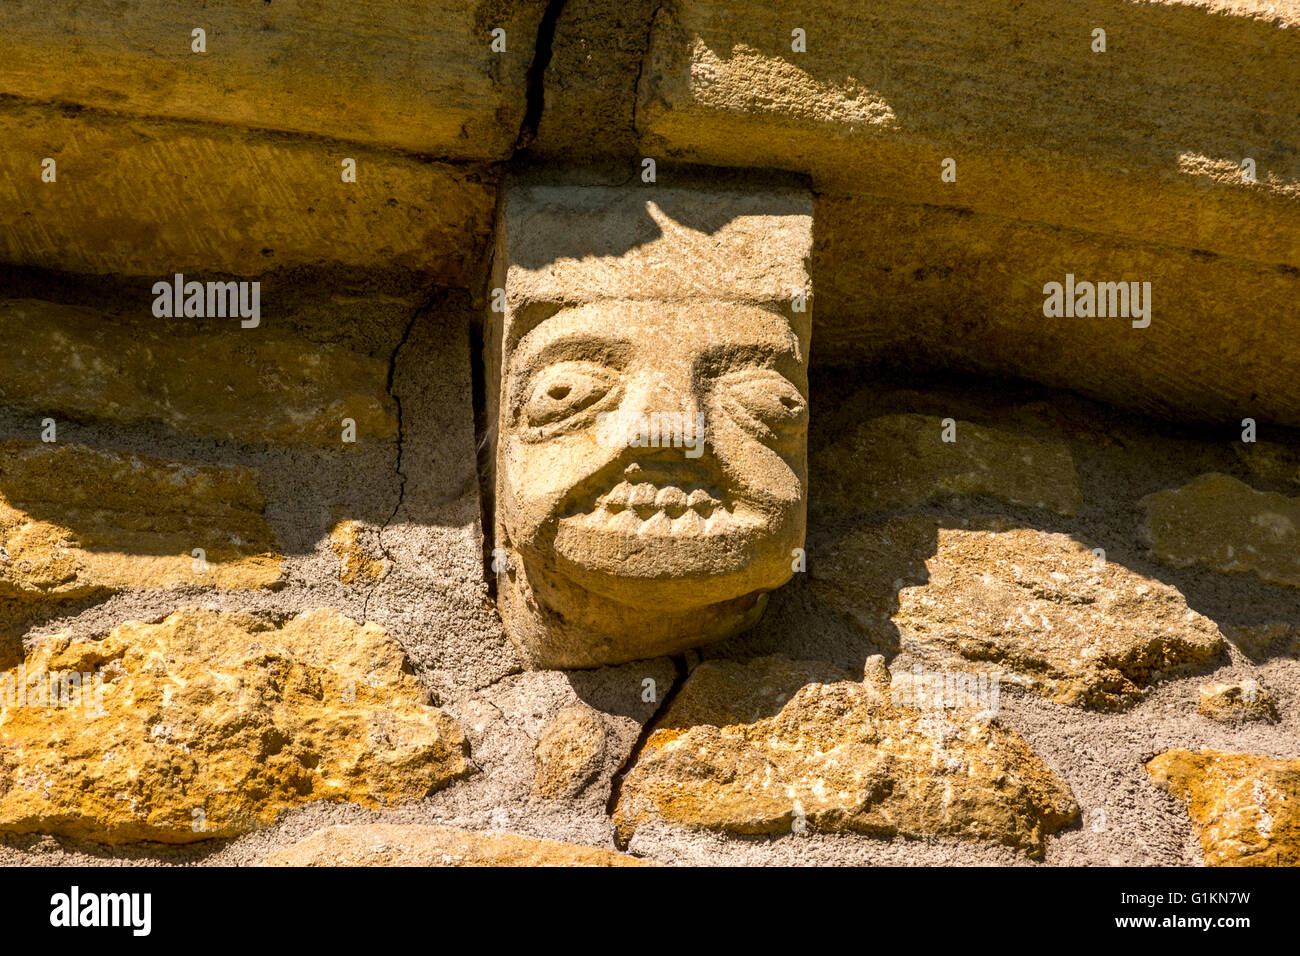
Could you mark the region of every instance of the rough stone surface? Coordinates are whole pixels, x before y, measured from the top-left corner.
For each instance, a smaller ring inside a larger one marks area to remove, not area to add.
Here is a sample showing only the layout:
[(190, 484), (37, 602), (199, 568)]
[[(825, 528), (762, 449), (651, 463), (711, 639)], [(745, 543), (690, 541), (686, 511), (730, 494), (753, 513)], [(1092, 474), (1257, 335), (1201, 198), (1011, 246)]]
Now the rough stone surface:
[(1203, 750), (1198, 751), (1172, 750), (1159, 755), (1144, 765), (1154, 781), (1187, 804), (1188, 813), (1199, 835), (1207, 866), (1300, 866), (1300, 759), (1283, 760), (1259, 755)]
[[(1300, 494), (1300, 147), (1300, 6), (1268, 0), (1026, 0), (1013, 5), (685, 0), (286, 0), (215, 3), (13, 0), (0, 10), (0, 680), (56, 668), (70, 700), (0, 701), (0, 864), (255, 865), (280, 851), (322, 862), (564, 862), (617, 848), (644, 859), (704, 865), (1030, 865), (1198, 865), (1225, 852), (1294, 863), (1300, 648), (1294, 507)], [(565, 415), (612, 408), (706, 417), (701, 458), (640, 446), (625, 461)], [(153, 284), (180, 271), (189, 281), (259, 280), (262, 320), (152, 317)], [(1081, 282), (1151, 282), (1148, 314), (1052, 317), (1043, 285), (1069, 277)], [(765, 520), (674, 553), (673, 524), (723, 523), (729, 491)], [(550, 609), (572, 629), (546, 653), (506, 635), (502, 609), (517, 638)], [(795, 367), (771, 350), (775, 329), (798, 340)], [(44, 417), (58, 419), (58, 445), (34, 446)], [(338, 442), (343, 418), (357, 421), (358, 443)], [(187, 48), (195, 25), (207, 29), (207, 53)], [(1104, 55), (1088, 49), (1095, 26), (1109, 34)], [(615, 603), (645, 583), (632, 614)], [(724, 588), (709, 572), (744, 567)]]
[(632, 0), (614, 5), (598, 0), (565, 0), (557, 23), (551, 58), (544, 76), (545, 103), (537, 140), (530, 148), (531, 153), (589, 161), (595, 158), (616, 157), (626, 162), (638, 156), (635, 124), (636, 92), (649, 41), (649, 24), (661, 0)]
[[(945, 0), (919, 10), (905, 0), (889, 0), (866, 7), (851, 0), (819, 0), (794, 12), (778, 1), (682, 0), (659, 7), (638, 92), (638, 126), (646, 153), (717, 165), (795, 169), (867, 194), (894, 196), (911, 204), (941, 205), (1267, 262), (1300, 265), (1291, 204), (1300, 189), (1300, 164), (1292, 128), (1298, 93), (1288, 79), (1300, 45), (1295, 7), (1276, 3), (1163, 0), (1117, 8), (1103, 0), (1083, 0), (1065, 9), (1050, 0), (1034, 0), (1009, 8)], [(1261, 171), (1254, 185), (1244, 184), (1239, 170), (1244, 136)], [(1104, 54), (1091, 52), (1092, 30), (1104, 22), (1111, 43)], [(942, 181), (940, 163), (948, 156), (957, 160), (956, 182)], [(792, 50), (796, 26), (806, 32), (806, 50)], [(1220, 104), (1236, 101), (1243, 111), (1226, 117)]]
[[(393, 392), (402, 409), (401, 441), (391, 457), (394, 497), (382, 510), (369, 512), (377, 529), (377, 547), (390, 568), (367, 595), (365, 617), (383, 624), (401, 642), (422, 680), (440, 702), (488, 685), (519, 669), (519, 662), (491, 602), (485, 569), (483, 517), (475, 426), (468, 305), (460, 296), (438, 295), (427, 309), (414, 316), (393, 364)], [(358, 509), (371, 504), (368, 495), (357, 502)]]
[[(273, 822), (284, 810), (318, 800), (385, 806), (415, 801), (472, 771), (464, 735), (450, 716), (428, 706), (397, 645), (376, 625), (360, 625), (329, 610), (312, 611), (278, 626), (241, 613), (184, 610), (156, 624), (131, 621), (98, 641), (59, 636), (39, 644), (23, 664), (0, 679), (6, 702), (0, 717), (0, 831), (53, 833), (106, 843), (153, 841), (180, 843), (235, 835)], [(36, 697), (32, 689), (48, 685), (46, 675), (83, 674), (80, 702), (70, 693), (55, 706)]]
[[(346, 349), (263, 328), (240, 329), (236, 318), (226, 330), (196, 331), (195, 320), (122, 321), (93, 310), (33, 300), (0, 300), (0, 335), (10, 344), (0, 355), (0, 404), (49, 415), (123, 423), (161, 422), (179, 433), (245, 442), (296, 442), (319, 446), (340, 447), (343, 419), (353, 419), (358, 442), (392, 439), (397, 431), (395, 408), (385, 389), (387, 362)], [(149, 300), (141, 299), (139, 314), (146, 314)]]
[(329, 827), (318, 831), (295, 845), (272, 854), (265, 862), (265, 866), (411, 866), (434, 867), (582, 867), (645, 866), (647, 862), (615, 851), (501, 832), (476, 833), (442, 826), (373, 824)]
[(1275, 656), (1289, 656), (1300, 660), (1300, 626), (1278, 622), (1247, 626), (1234, 626), (1225, 628), (1225, 633), (1236, 647), (1252, 661), (1262, 661)]
[(1233, 450), (1254, 475), (1268, 480), (1296, 485), (1300, 485), (1300, 449), (1272, 441), (1235, 442)]
[[(227, 127), (154, 122), (0, 101), (0, 138), (9, 146), (0, 157), (0, 262), (77, 272), (168, 279), (176, 272), (204, 280), (298, 266), (411, 270), (441, 283), (465, 286), (476, 273), (491, 227), (495, 177), (491, 170), (473, 170), (345, 144), (329, 148), (306, 138), (285, 137)], [(57, 182), (42, 183), (39, 172), (43, 156), (57, 161)], [(357, 160), (357, 182), (341, 182), (341, 158)], [(265, 322), (284, 306), (264, 302)], [(139, 314), (145, 314), (151, 299), (143, 299)]]
[(599, 773), (605, 761), (607, 732), (597, 713), (589, 706), (576, 705), (564, 708), (544, 729), (535, 749), (537, 769), (533, 784), (533, 792), (544, 797), (562, 797), (575, 795)]
[(1202, 716), (1223, 723), (1238, 723), (1250, 721), (1278, 722), (1279, 715), (1272, 695), (1254, 679), (1247, 679), (1230, 684), (1213, 684), (1201, 686), (1197, 712)]
[[(915, 414), (876, 417), (819, 454), (812, 463), (818, 505), (853, 514), (913, 506), (947, 495), (985, 495), (1013, 504), (1043, 508), (1072, 516), (1083, 504), (1077, 475), (1069, 447), (953, 419), (950, 430), (941, 417)], [(955, 441), (944, 441), (944, 435), (955, 435)]]
[(376, 556), (377, 547), (370, 544), (371, 534), (358, 520), (345, 519), (337, 522), (330, 532), (330, 546), (339, 561), (339, 581), (345, 585), (370, 584), (382, 578), (385, 572), (385, 565), (382, 556)]
[(771, 657), (744, 664), (708, 660), (697, 667), (659, 721), (624, 782), (614, 817), (625, 840), (643, 823), (658, 821), (743, 834), (777, 834), (800, 830), (914, 837), (945, 836), (1007, 844), (1040, 857), (1049, 834), (1077, 819), (1078, 809), (1067, 785), (1054, 775), (1016, 734), (966, 711), (925, 711), (892, 704), (887, 683), (821, 682), (831, 667)]
[(1300, 589), (1300, 499), (1274, 493), (1257, 491), (1237, 479), (1221, 474), (1204, 474), (1180, 488), (1157, 492), (1142, 500), (1147, 509), (1146, 539), (1157, 559), (1177, 569), (1200, 563), (1220, 572), (1253, 572), (1267, 582)]
[[(0, 28), (13, 54), (0, 69), (0, 89), (13, 96), (135, 114), (277, 130), (384, 145), (455, 159), (504, 159), (513, 147), (525, 109), (525, 72), (530, 64), (545, 0), (496, 0), (490, 3), (441, 0), (413, 5), (400, 0), (317, 0), (313, 3), (212, 5), (195, 10), (182, 0), (160, 0), (147, 9), (104, 3), (78, 4), (55, 13), (38, 0), (11, 0), (0, 12)], [(206, 30), (206, 53), (193, 52), (191, 31), (197, 26)], [(493, 50), (491, 30), (505, 30), (505, 50)]]
[(1212, 621), (1192, 611), (1179, 591), (1111, 561), (1101, 561), (1088, 544), (1070, 536), (1021, 527), (1006, 517), (946, 523), (930, 516), (915, 516), (859, 529), (809, 567), (817, 594), (881, 641), (964, 670), (990, 671), (1061, 703), (1106, 709), (1130, 706), (1160, 677), (1217, 661), (1225, 655), (1224, 639)]
[(489, 413), (495, 422), (496, 538), (499, 604), (507, 631), (529, 667), (590, 667), (677, 652), (742, 631), (760, 615), (769, 592), (791, 578), (793, 551), (804, 543), (807, 470), (809, 306), (806, 260), (811, 248), (811, 196), (802, 188), (741, 193), (698, 184), (645, 192), (635, 187), (531, 187), (524, 183), (507, 190), (493, 285), (504, 290), (505, 311), (489, 313)]
[(512, 675), (448, 707), (466, 728), (476, 761), (500, 795), (489, 802), (503, 803), (517, 797), (533, 808), (562, 801), (570, 805), (585, 803), (599, 808), (602, 819), (614, 778), (630, 757), (644, 729), (674, 685), (677, 672), (666, 657), (583, 671), (529, 671)]
[[(253, 472), (243, 467), (167, 461), (68, 444), (4, 441), (0, 443), (0, 596), (23, 603), (58, 601), (123, 588), (161, 588), (182, 584), (228, 589), (266, 588), (279, 581), (283, 559), (263, 515), (264, 503)], [(202, 564), (193, 554), (196, 548), (204, 551)]]
[[(1116, 406), (1179, 421), (1238, 424), (1244, 416), (1300, 427), (1300, 381), (1271, 356), (1294, 349), (1300, 335), (1300, 320), (1289, 306), (1300, 292), (1297, 267), (1252, 262), (1229, 251), (1207, 256), (1207, 247), (1186, 249), (1002, 216), (870, 196), (822, 191), (817, 204), (813, 280), (818, 296), (814, 360), (848, 366), (893, 363), (1031, 380), (1050, 387), (1068, 389)], [(1151, 281), (1151, 323), (1134, 329), (1136, 317), (1048, 318), (1043, 314), (1045, 283), (1064, 282), (1068, 273), (1080, 281)], [(1055, 171), (1032, 178), (1034, 193), (1056, 194), (1042, 184), (1059, 182)], [(1137, 199), (1115, 203), (1126, 218), (1145, 227), (1151, 220), (1132, 216)], [(1198, 188), (1195, 200), (1180, 200), (1178, 208), (1203, 214), (1204, 191)], [(1066, 189), (1060, 208), (1077, 210), (1080, 193)], [(1300, 235), (1289, 213), (1278, 224), (1293, 236)], [(1225, 314), (1233, 317), (1231, 337), (1222, 335)], [(1002, 160), (987, 167), (990, 175), (1004, 175)], [(893, 182), (920, 180), (911, 170)]]

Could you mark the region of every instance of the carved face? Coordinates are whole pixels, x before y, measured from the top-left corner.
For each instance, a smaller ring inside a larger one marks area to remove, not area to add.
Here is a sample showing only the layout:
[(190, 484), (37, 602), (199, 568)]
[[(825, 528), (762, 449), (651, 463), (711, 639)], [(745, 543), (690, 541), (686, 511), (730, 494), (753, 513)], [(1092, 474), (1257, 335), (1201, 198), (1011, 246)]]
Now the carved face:
[(802, 546), (805, 522), (808, 324), (756, 306), (725, 303), (604, 302), (565, 309), (539, 323), (519, 340), (506, 361), (499, 456), (502, 523), (541, 604), (563, 604), (571, 587), (650, 613), (686, 611), (772, 589), (791, 577), (792, 549)]

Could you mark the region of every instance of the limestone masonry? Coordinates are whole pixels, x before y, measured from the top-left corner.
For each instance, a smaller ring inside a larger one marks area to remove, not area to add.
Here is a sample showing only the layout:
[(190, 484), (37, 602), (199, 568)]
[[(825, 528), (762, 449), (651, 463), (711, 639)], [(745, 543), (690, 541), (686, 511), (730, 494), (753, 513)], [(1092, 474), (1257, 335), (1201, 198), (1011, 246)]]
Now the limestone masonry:
[(321, 0), (312, 4), (6, 0), (0, 8), (0, 865), (324, 866), (1297, 866), (1300, 854), (1300, 0), (1029, 0), (1019, 3), (720, 0)]

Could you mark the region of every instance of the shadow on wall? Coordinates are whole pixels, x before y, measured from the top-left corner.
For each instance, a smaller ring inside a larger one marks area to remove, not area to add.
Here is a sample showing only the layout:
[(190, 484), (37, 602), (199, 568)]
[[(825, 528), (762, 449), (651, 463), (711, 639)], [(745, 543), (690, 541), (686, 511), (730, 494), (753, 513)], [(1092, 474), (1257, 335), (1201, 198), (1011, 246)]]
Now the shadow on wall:
[[(1160, 428), (1082, 399), (1015, 382), (931, 380), (877, 374), (875, 384), (862, 388), (863, 371), (824, 370), (814, 375), (807, 571), (773, 594), (766, 615), (751, 632), (701, 651), (706, 658), (747, 659), (767, 654), (830, 662), (860, 675), (868, 656), (905, 654), (938, 670), (994, 672), (1060, 703), (1104, 710), (1127, 709), (1161, 680), (1205, 673), (1227, 663), (1230, 644), (1255, 661), (1290, 652), (1287, 635), (1300, 635), (1300, 604), (1294, 589), (1268, 583), (1253, 573), (1220, 573), (1195, 562), (1178, 569), (1162, 562), (1151, 552), (1145, 497), (1211, 473), (1230, 475), (1257, 489), (1296, 496), (1300, 488), (1300, 440), (1289, 431), (1278, 436), (1298, 467), (1292, 480), (1259, 474), (1241, 442), (1203, 429)], [(943, 442), (946, 422), (955, 441)]]
[[(522, 167), (516, 179), (516, 188), (526, 189), (529, 217), (521, 216), (514, 229), (520, 236), (541, 235), (545, 241), (522, 241), (510, 244), (510, 264), (531, 271), (542, 270), (560, 260), (618, 259), (631, 251), (654, 243), (665, 236), (663, 220), (682, 230), (700, 234), (702, 244), (733, 220), (743, 216), (773, 217), (788, 213), (806, 214), (802, 197), (808, 194), (807, 178), (797, 173), (774, 170), (753, 170), (664, 163), (656, 168), (654, 183), (639, 182), (640, 171), (620, 180), (594, 170), (560, 171), (547, 167)], [(545, 229), (530, 228), (529, 216), (545, 223)], [(673, 250), (673, 255), (686, 265), (682, 250)], [(610, 206), (620, 206), (618, 215), (610, 215)], [(599, 229), (592, 229), (592, 221), (599, 221)]]
[[(784, 29), (754, 27), (752, 9), (740, 5), (690, 3), (665, 53), (694, 49), (692, 79), (703, 103), (712, 103), (707, 77), (708, 65), (761, 56), (772, 75), (746, 89), (725, 88), (717, 97), (730, 111), (752, 112), (791, 128), (828, 125), (861, 133), (872, 130), (955, 144), (982, 144), (986, 149), (1037, 150), (1114, 163), (1115, 146), (1149, 153), (1157, 164), (1180, 173), (1189, 144), (1206, 157), (1240, 163), (1244, 143), (1253, 143), (1267, 165), (1296, 173), (1293, 118), (1277, 104), (1272, 90), (1241, 79), (1289, 67), (1287, 35), (1264, 17), (1225, 16), (1198, 5), (1087, 0), (1065, 6), (1050, 0), (1035, 0), (1009, 7), (948, 2), (922, 7), (899, 0), (866, 7), (848, 0), (818, 3), (817, 16), (772, 16)], [(661, 94), (655, 82), (671, 88), (682, 76), (653, 77), (642, 91), (643, 104)], [(791, 52), (792, 27), (806, 27), (806, 53)], [(1092, 53), (1093, 30), (1108, 30), (1105, 56)], [(754, 164), (786, 166), (797, 157), (773, 164), (766, 148)], [(821, 113), (807, 111), (809, 100), (822, 104)]]

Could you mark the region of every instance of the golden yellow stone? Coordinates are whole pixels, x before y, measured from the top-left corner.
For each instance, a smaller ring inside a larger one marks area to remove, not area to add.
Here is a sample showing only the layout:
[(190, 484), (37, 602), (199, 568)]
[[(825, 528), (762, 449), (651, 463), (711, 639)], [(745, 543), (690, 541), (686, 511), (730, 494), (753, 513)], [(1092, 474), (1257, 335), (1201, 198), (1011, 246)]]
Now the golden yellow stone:
[[(325, 609), (305, 613), (278, 626), (243, 613), (182, 609), (156, 624), (135, 621), (117, 627), (102, 641), (56, 637), (39, 644), (22, 664), (0, 676), (0, 831), (52, 833), (107, 843), (150, 841), (178, 843), (236, 835), (272, 822), (285, 810), (318, 800), (347, 801), (375, 807), (412, 802), (473, 771), (460, 725), (426, 701), (398, 645), (376, 624), (361, 625)], [(68, 674), (81, 675), (76, 694), (69, 685)]]

